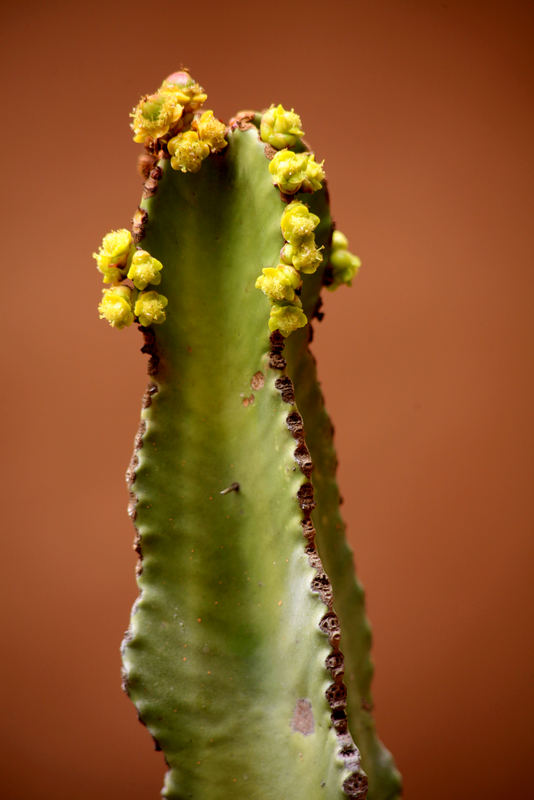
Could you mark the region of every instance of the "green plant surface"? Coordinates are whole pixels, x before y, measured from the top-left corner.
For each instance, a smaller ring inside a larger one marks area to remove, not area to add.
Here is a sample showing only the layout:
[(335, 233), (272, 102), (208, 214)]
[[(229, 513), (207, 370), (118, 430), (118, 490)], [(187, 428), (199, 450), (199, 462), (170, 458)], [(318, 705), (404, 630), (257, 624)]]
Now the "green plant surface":
[(370, 710), (370, 632), (341, 519), (332, 435), (309, 346), (310, 320), (319, 315), (321, 287), (350, 284), (361, 262), (347, 250), (346, 238), (336, 232), (329, 264), (333, 231), (323, 169), (299, 138), (302, 132), (298, 115), (275, 105), (262, 114), (239, 114), (228, 131), (210, 112), (198, 112), (207, 95), (184, 71), (170, 75), (155, 94), (143, 98), (132, 114), (135, 139), (146, 146), (143, 203), (134, 216), (132, 234), (124, 228), (107, 234), (95, 258), (108, 287), (99, 306), (100, 315), (119, 330), (136, 320), (142, 327), (151, 378), (143, 404), (141, 423), (128, 476), (139, 563), (139, 595), (123, 645), (124, 685), (168, 766), (162, 795), (175, 800), (286, 800), (340, 800), (344, 797), (394, 800), (400, 794), (400, 781), (390, 755), (376, 737)]

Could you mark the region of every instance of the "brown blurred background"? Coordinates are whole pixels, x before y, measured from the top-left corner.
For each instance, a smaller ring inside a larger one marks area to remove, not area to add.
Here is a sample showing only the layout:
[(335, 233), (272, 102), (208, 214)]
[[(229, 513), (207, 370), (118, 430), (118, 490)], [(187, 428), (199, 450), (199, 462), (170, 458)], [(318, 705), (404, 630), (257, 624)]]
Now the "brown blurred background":
[(141, 194), (127, 115), (142, 93), (155, 90), (164, 75), (186, 64), (207, 89), (216, 114), (226, 119), (239, 108), (261, 108), (275, 101), (297, 108), (318, 156), (325, 159), (335, 218), (365, 264), (353, 288), (330, 295), (314, 345), (329, 409), (336, 425), (344, 509), (374, 628), (376, 717), (382, 737), (398, 758), (408, 800), (530, 796), (533, 716), (532, 666), (533, 382), (534, 4), (419, 0), (241, 3), (94, 2), (79, 8), (60, 1), (4, 5), (3, 196), (3, 449), (2, 704), (1, 795), (7, 799), (148, 800), (159, 796), (164, 764), (120, 689), (118, 648), (136, 592), (124, 479), (146, 379), (137, 331), (114, 332), (96, 316), (100, 285), (91, 255), (106, 230), (127, 225)]

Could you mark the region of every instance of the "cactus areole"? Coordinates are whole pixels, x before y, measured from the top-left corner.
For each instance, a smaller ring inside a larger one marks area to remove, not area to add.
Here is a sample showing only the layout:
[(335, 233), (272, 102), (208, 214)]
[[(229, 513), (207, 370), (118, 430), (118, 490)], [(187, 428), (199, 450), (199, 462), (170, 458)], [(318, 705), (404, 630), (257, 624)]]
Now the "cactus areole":
[(131, 227), (109, 231), (94, 258), (106, 284), (98, 312), (116, 329), (139, 323), (149, 361), (149, 381), (128, 479), (131, 494), (130, 515), (135, 523), (139, 594), (123, 644), (124, 686), (168, 765), (162, 795), (177, 800), (341, 800), (345, 797), (391, 800), (400, 796), (400, 779), (391, 756), (376, 736), (371, 710), (370, 629), (340, 514), (331, 424), (326, 412), (309, 346), (313, 318), (320, 319), (320, 290), (350, 284), (361, 264), (331, 220), (323, 166), (302, 142), (301, 120), (295, 112), (275, 104), (262, 113), (241, 112), (226, 125), (203, 107), (207, 95), (186, 71), (171, 74), (154, 93), (143, 97), (130, 116), (134, 139), (145, 147), (139, 162), (144, 179), (142, 198)]

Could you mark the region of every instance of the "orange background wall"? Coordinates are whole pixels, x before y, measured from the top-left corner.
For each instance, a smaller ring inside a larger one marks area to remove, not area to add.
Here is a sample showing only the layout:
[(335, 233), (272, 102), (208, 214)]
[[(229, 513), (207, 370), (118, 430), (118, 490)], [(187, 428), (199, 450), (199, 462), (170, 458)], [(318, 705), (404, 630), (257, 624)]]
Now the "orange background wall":
[(141, 193), (127, 116), (141, 93), (154, 90), (163, 76), (184, 63), (202, 82), (219, 117), (280, 101), (299, 110), (318, 156), (325, 159), (335, 218), (365, 264), (353, 288), (329, 296), (314, 346), (330, 412), (336, 425), (344, 509), (374, 628), (376, 714), (379, 728), (404, 774), (407, 800), (530, 796), (533, 714), (532, 668), (533, 392), (533, 6), (531, 2), (500, 3), (420, 0), (240, 3), (99, 2), (79, 6), (53, 1), (5, 5), (2, 51), (3, 225), (1, 310), (4, 366), (2, 605), (3, 612), (1, 794), (8, 800), (156, 799), (161, 785), (163, 763), (120, 688), (118, 647), (136, 591), (124, 475), (135, 433), (146, 371), (136, 330), (116, 333), (96, 317), (100, 286), (91, 256), (105, 230), (127, 225)]

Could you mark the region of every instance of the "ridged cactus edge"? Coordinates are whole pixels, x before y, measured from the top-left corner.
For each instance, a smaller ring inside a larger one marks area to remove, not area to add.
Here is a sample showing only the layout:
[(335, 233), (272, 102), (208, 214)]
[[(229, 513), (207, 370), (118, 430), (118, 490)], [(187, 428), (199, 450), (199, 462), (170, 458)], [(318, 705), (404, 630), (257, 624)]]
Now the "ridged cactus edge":
[(321, 317), (320, 290), (350, 283), (361, 264), (331, 221), (323, 167), (303, 143), (300, 117), (277, 104), (261, 113), (241, 112), (226, 126), (202, 108), (206, 93), (184, 70), (168, 77), (154, 94), (143, 97), (131, 116), (134, 139), (143, 144), (143, 195), (131, 228), (108, 233), (94, 257), (107, 284), (98, 312), (118, 329), (139, 322), (151, 374), (128, 478), (139, 562), (137, 578), (140, 592), (123, 645), (124, 686), (168, 764), (162, 796), (175, 799), (340, 800), (344, 797), (392, 800), (400, 796), (400, 779), (390, 755), (376, 737), (371, 712), (370, 633), (340, 515), (331, 422), (326, 414), (309, 345), (312, 319)]

